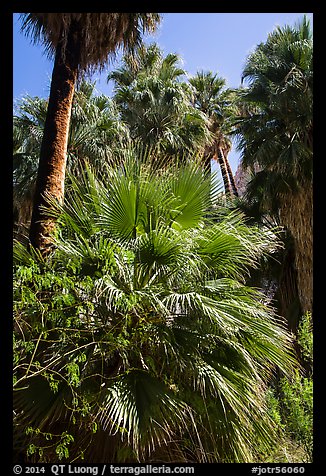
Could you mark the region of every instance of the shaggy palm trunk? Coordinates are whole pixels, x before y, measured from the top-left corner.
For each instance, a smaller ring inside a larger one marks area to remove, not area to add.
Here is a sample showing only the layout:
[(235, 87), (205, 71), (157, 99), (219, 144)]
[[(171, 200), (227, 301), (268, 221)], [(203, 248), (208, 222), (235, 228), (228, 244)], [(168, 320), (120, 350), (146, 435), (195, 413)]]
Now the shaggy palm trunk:
[(51, 249), (51, 236), (55, 229), (55, 220), (41, 207), (48, 206), (47, 196), (61, 203), (63, 202), (68, 138), (72, 103), (78, 68), (79, 49), (74, 37), (74, 26), (72, 25), (67, 41), (64, 59), (62, 56), (61, 45), (57, 46), (52, 78), (48, 107), (43, 136), (36, 184), (29, 237), (31, 245), (46, 255)]
[(302, 310), (303, 312), (308, 311), (312, 311), (313, 297), (313, 200), (312, 187), (310, 183), (306, 186), (301, 188), (299, 192), (295, 195), (288, 195), (284, 197), (280, 211), (280, 216), (281, 222), (288, 230), (292, 235), (294, 246), (294, 264), (297, 274), (298, 293)]
[(299, 297), (298, 284), (298, 274), (295, 268), (294, 261), (295, 263), (295, 252), (293, 242), (288, 243), (284, 251), (284, 256), (282, 262), (282, 270), (278, 280), (278, 288), (275, 296), (279, 314), (285, 318), (291, 331), (295, 333), (297, 332), (298, 327), (302, 314), (301, 305)]

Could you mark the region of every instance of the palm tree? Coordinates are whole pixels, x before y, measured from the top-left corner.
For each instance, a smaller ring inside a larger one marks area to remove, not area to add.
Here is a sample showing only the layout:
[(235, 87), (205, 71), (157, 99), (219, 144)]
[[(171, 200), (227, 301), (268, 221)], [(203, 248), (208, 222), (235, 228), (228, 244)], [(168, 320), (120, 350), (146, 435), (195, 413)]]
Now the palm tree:
[(264, 392), (267, 380), (276, 368), (290, 373), (293, 362), (289, 335), (260, 292), (244, 285), (248, 268), (258, 266), (262, 256), (278, 248), (275, 233), (260, 227), (248, 227), (240, 213), (212, 212), (218, 190), (214, 177), (204, 177), (197, 158), (189, 157), (188, 165), (163, 167), (150, 155), (128, 150), (118, 166), (108, 167), (99, 178), (87, 167), (83, 180), (72, 177), (63, 206), (54, 202), (50, 212), (57, 215), (60, 232), (57, 236), (55, 252), (45, 261), (17, 246), (15, 274), (15, 440), (18, 452), (28, 448), (30, 461), (57, 461), (58, 455), (70, 461), (111, 462), (134, 461), (226, 462), (253, 461), (257, 442), (267, 448), (273, 434), (273, 425), (267, 413)]
[(22, 101), (15, 105), (15, 113), (13, 119), (13, 187), (14, 209), (14, 225), (16, 233), (20, 235), (28, 233), (29, 226), (33, 203), (33, 199), (39, 154), (46, 116), (47, 104), (45, 100), (35, 97), (26, 96)]
[(186, 73), (179, 65), (180, 59), (178, 55), (171, 53), (164, 57), (163, 53), (155, 43), (139, 50), (135, 58), (125, 54), (122, 66), (108, 75), (108, 80), (114, 80), (115, 84), (114, 91), (114, 98), (121, 110), (122, 119), (129, 125), (132, 139), (140, 140), (151, 146), (155, 145), (169, 155), (180, 155), (187, 150), (196, 150), (203, 148), (203, 144), (207, 141), (208, 133), (205, 116), (191, 105), (189, 85), (181, 80)]
[(162, 51), (157, 44), (153, 43), (147, 46), (143, 45), (137, 49), (134, 55), (126, 54), (123, 58), (123, 62), (121, 66), (108, 74), (107, 81), (114, 80), (116, 89), (117, 90), (122, 86), (129, 86), (140, 76), (157, 76), (164, 81), (166, 79), (179, 81), (186, 73), (184, 69), (180, 67), (180, 58), (177, 54), (171, 53), (164, 57)]
[(213, 144), (207, 146), (205, 153), (207, 163), (207, 167), (210, 171), (210, 164), (213, 157), (219, 164), (226, 194), (238, 196), (238, 194), (233, 175), (227, 156), (231, 148), (231, 142), (228, 136), (230, 132), (229, 118), (232, 111), (232, 102), (233, 92), (229, 89), (224, 89), (225, 85), (225, 79), (210, 72), (201, 71), (189, 79), (189, 82), (193, 88), (193, 102), (194, 106), (205, 114), (209, 120), (209, 129), (214, 138)]
[(40, 41), (45, 45), (46, 51), (55, 56), (47, 114), (41, 148), (30, 231), (30, 240), (32, 245), (41, 250), (45, 255), (51, 248), (51, 235), (55, 226), (54, 222), (42, 210), (47, 202), (47, 197), (55, 197), (59, 202), (63, 202), (66, 161), (66, 156), (69, 126), (74, 90), (78, 74), (84, 71), (94, 71), (97, 67), (102, 68), (108, 59), (108, 55), (114, 55), (117, 49), (121, 47), (131, 50), (140, 43), (142, 33), (153, 30), (161, 17), (156, 13), (27, 13), (22, 15), (23, 21), (22, 29), (32, 36), (35, 41)]
[(312, 145), (313, 133), (312, 104), (313, 76), (312, 55), (312, 35), (309, 22), (305, 16), (297, 25), (278, 28), (269, 35), (266, 42), (260, 44), (248, 58), (242, 75), (249, 83), (248, 87), (241, 90), (240, 95), (243, 102), (248, 105), (247, 114), (238, 121), (239, 146), (242, 150), (242, 165), (258, 170), (251, 185), (251, 198), (256, 190), (264, 191), (260, 206), (274, 211), (274, 216), (285, 227), (293, 241), (294, 253), (294, 264), (297, 275), (297, 285), (302, 311), (312, 310)]
[[(102, 94), (95, 94), (95, 83), (81, 80), (74, 93), (68, 137), (67, 152), (67, 169), (75, 175), (79, 174), (86, 159), (95, 167), (100, 169), (104, 162), (109, 162), (115, 154), (116, 150), (126, 145), (129, 140), (129, 131), (127, 127), (120, 119), (118, 110), (113, 100)], [(14, 177), (14, 186), (15, 222), (18, 234), (23, 237), (29, 229), (42, 139), (48, 104), (48, 100), (35, 97), (26, 96), (17, 104), (13, 120), (14, 124), (14, 155), (13, 159)]]

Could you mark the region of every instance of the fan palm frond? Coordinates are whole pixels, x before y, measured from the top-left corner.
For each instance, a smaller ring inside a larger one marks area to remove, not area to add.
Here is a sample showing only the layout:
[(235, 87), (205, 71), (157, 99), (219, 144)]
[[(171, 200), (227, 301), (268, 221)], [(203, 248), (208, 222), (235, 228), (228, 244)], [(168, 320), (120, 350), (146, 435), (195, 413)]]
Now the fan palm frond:
[(121, 375), (113, 384), (102, 392), (103, 396), (99, 404), (100, 409), (99, 417), (105, 430), (110, 430), (113, 434), (119, 432), (121, 439), (127, 439), (135, 451), (139, 456), (139, 449), (148, 447), (152, 451), (158, 446), (166, 444), (172, 440), (180, 427), (188, 426), (194, 422), (191, 408), (174, 396), (172, 391), (159, 380), (147, 372), (136, 370), (132, 370), (126, 374)]
[[(170, 458), (177, 453), (182, 461), (204, 462), (221, 461), (250, 461), (253, 456), (255, 439), (267, 447), (273, 437), (271, 422), (265, 406), (264, 393), (266, 383), (276, 369), (289, 375), (295, 366), (290, 336), (283, 321), (275, 316), (262, 292), (246, 286), (243, 278), (250, 268), (258, 266), (260, 258), (278, 248), (277, 234), (270, 229), (250, 227), (239, 212), (212, 212), (211, 180), (204, 174), (200, 165), (184, 161), (176, 177), (176, 167), (155, 160), (155, 149), (142, 153), (136, 148), (118, 157), (116, 167), (108, 166), (98, 177), (88, 165), (79, 179), (70, 180), (66, 203), (50, 207), (57, 215), (60, 231), (53, 238), (56, 248), (49, 261), (39, 261), (27, 252), (22, 257), (17, 244), (17, 281), (15, 295), (24, 305), (17, 305), (17, 346), (20, 362), (16, 370), (20, 388), (17, 403), (17, 432), (22, 432), (29, 412), (36, 427), (61, 434), (66, 427), (75, 440), (72, 455), (79, 460), (81, 448), (94, 459), (97, 449), (87, 445), (98, 437), (92, 437), (90, 428), (96, 428), (103, 442), (111, 442), (110, 457), (118, 459), (118, 454), (127, 452), (131, 461), (145, 461), (161, 453)], [(57, 387), (66, 393), (63, 401), (53, 397), (33, 410), (33, 402), (39, 401), (32, 394), (32, 385), (37, 379), (51, 390), (51, 376), (57, 380)], [(32, 355), (21, 339), (32, 340)]]

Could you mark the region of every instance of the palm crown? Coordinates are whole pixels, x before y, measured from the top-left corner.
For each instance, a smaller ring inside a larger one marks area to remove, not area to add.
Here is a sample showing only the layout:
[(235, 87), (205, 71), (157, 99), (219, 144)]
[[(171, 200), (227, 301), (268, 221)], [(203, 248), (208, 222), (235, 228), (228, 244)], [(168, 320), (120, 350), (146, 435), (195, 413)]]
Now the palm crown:
[(52, 56), (60, 44), (62, 51), (62, 56), (65, 57), (68, 38), (71, 33), (75, 36), (75, 42), (78, 46), (78, 56), (77, 60), (79, 71), (91, 70), (95, 68), (102, 68), (106, 64), (109, 55), (115, 56), (118, 49), (122, 47), (126, 50), (132, 51), (137, 46), (141, 45), (141, 37), (143, 33), (153, 31), (160, 20), (160, 15), (156, 13), (27, 13), (22, 15), (22, 28), (36, 41), (42, 42), (45, 46), (47, 52)]
[(252, 106), (252, 110), (239, 121), (240, 145), (243, 151), (243, 165), (257, 164), (267, 170), (278, 172), (280, 187), (284, 187), (284, 182), (288, 182), (288, 188), (294, 189), (298, 184), (302, 185), (311, 181), (312, 173), (312, 93), (313, 89), (312, 78), (312, 36), (308, 20), (304, 18), (299, 24), (294, 27), (287, 26), (283, 28), (278, 28), (270, 34), (266, 42), (260, 44), (248, 58), (243, 73), (243, 78), (248, 81), (249, 87), (239, 91), (244, 102)]
[(154, 44), (140, 49), (135, 56), (124, 55), (122, 66), (108, 75), (108, 80), (114, 80), (114, 98), (120, 108), (122, 119), (129, 125), (132, 138), (140, 140), (151, 146), (155, 144), (161, 147), (171, 154), (181, 154), (186, 150), (197, 150), (203, 147), (209, 138), (209, 132), (207, 126), (207, 119), (204, 114), (193, 106), (190, 101), (191, 91), (188, 84), (181, 80), (186, 73), (180, 66), (180, 57), (175, 54), (169, 54), (164, 57), (163, 52)]

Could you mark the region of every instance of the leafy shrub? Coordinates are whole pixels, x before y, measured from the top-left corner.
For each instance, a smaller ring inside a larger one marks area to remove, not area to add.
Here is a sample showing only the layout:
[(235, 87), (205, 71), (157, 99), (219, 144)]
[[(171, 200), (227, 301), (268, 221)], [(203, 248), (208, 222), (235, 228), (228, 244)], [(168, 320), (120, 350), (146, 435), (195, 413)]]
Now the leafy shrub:
[[(312, 320), (311, 314), (307, 312), (301, 319), (298, 329), (297, 341), (301, 360), (307, 365), (307, 370), (302, 370), (296, 369), (291, 378), (281, 378), (276, 389), (268, 388), (267, 397), (269, 412), (278, 430), (279, 438), (279, 444), (274, 446), (272, 450), (273, 457), (267, 461), (272, 461), (281, 456), (286, 457), (285, 462), (311, 462), (313, 454), (313, 380), (312, 373), (313, 351), (313, 343)], [(267, 458), (266, 453), (263, 457)]]
[(312, 320), (311, 314), (307, 312), (301, 320), (298, 330), (298, 336), (297, 340), (299, 345), (301, 357), (309, 366), (308, 370), (302, 373), (297, 370), (291, 380), (281, 379), (280, 386), (280, 410), (288, 435), (295, 441), (302, 445), (306, 454), (307, 461), (312, 461), (313, 445), (313, 379), (312, 374), (313, 352), (313, 343)]

